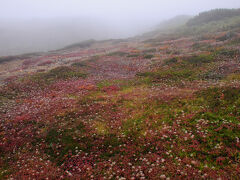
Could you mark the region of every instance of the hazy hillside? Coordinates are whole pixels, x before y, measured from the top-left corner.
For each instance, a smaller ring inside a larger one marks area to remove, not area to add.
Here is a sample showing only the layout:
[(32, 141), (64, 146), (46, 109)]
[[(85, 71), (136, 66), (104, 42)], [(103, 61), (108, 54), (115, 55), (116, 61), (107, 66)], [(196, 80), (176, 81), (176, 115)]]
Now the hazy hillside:
[(211, 33), (216, 32), (227, 31), (235, 29), (240, 27), (240, 10), (238, 9), (216, 9), (214, 10), (208, 11), (201, 13), (198, 15), (192, 18), (188, 16), (183, 16), (177, 17), (168, 21), (167, 21), (160, 26), (161, 28), (157, 27), (154, 31), (144, 34), (142, 38), (146, 40), (151, 41), (168, 40), (183, 37), (195, 35), (197, 36), (201, 35), (205, 33)]
[[(77, 19), (60, 19), (44, 20), (40, 20), (28, 21), (4, 21), (0, 22), (0, 56), (12, 54), (27, 53), (27, 52), (42, 51), (57, 49), (70, 44), (92, 38), (99, 39), (110, 38), (110, 31), (115, 32), (114, 30), (109, 28), (103, 23), (91, 20)], [(115, 33), (111, 33), (113, 37)]]
[(164, 21), (157, 25), (154, 29), (154, 30), (143, 34), (142, 37), (142, 38), (149, 39), (147, 38), (152, 38), (167, 34), (172, 33), (173, 33), (178, 29), (181, 27), (185, 26), (188, 21), (192, 18), (192, 16), (186, 15), (180, 15), (175, 17)]
[(222, 20), (226, 18), (232, 18), (230, 17), (240, 16), (240, 9), (216, 9), (214, 10), (208, 11), (200, 13), (198, 16), (196, 16), (188, 21), (187, 24), (189, 26), (200, 25), (214, 21), (217, 21)]
[(6, 20), (0, 19), (0, 56), (21, 54), (25, 53), (29, 53), (41, 51), (46, 51), (58, 49), (76, 43), (90, 39), (102, 40), (112, 38), (124, 38), (136, 35), (137, 34), (146, 31), (147, 27), (140, 24), (138, 25), (134, 23), (130, 25), (126, 23), (121, 23), (117, 21), (113, 24), (96, 19), (86, 18), (53, 18), (51, 19), (46, 19), (22, 20)]
[(181, 26), (185, 25), (193, 16), (185, 15), (181, 15), (177, 16), (171, 19), (165, 21), (161, 23), (156, 27), (158, 29), (156, 30), (165, 31), (172, 30)]
[[(147, 180), (208, 179), (213, 180), (240, 179), (240, 36), (239, 15), (218, 20), (208, 21), (204, 24), (191, 26), (184, 25), (188, 17), (178, 17), (167, 22), (161, 24), (155, 32), (149, 33), (150, 41), (141, 41), (136, 38), (97, 41), (91, 40), (80, 42), (78, 38), (75, 39), (76, 43), (58, 50), (45, 53), (35, 53), (12, 57), (0, 57), (0, 180), (50, 179), (73, 180), (79, 179), (90, 180)], [(68, 27), (75, 26), (81, 33), (88, 34), (86, 29), (66, 22), (58, 26), (48, 24), (51, 29), (60, 29), (59, 35), (51, 31), (46, 36), (73, 40), (78, 36), (78, 31), (70, 31)], [(35, 24), (35, 30), (41, 35), (43, 29)], [(24, 27), (21, 33), (28, 33), (28, 27)], [(53, 39), (43, 39), (43, 43), (49, 41)], [(172, 32), (166, 29), (172, 27)]]

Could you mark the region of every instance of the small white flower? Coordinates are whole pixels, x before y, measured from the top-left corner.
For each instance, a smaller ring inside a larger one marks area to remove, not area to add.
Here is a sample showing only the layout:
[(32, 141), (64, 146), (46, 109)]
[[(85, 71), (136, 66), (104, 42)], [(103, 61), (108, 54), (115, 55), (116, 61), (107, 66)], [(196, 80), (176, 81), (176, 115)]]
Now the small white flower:
[(161, 179), (165, 179), (166, 177), (166, 175), (161, 175), (160, 177)]

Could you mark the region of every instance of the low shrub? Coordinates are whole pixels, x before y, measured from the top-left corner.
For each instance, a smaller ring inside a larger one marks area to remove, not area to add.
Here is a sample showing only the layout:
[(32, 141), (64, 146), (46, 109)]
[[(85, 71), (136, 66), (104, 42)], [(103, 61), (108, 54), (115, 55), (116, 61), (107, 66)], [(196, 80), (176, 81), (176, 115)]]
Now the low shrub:
[(139, 57), (141, 55), (139, 54), (131, 54), (126, 57), (134, 58), (135, 57)]
[(122, 56), (120, 57), (127, 55), (129, 53), (118, 51), (110, 53), (109, 52), (108, 56)]
[(172, 58), (171, 58), (164, 61), (166, 65), (174, 64), (178, 62), (178, 58), (174, 58), (176, 57)]
[(155, 56), (153, 55), (144, 55), (144, 58), (147, 59), (151, 59)]
[(205, 63), (209, 63), (213, 61), (214, 59), (212, 55), (208, 55), (202, 54), (201, 55), (197, 55), (186, 58), (185, 61), (188, 63), (197, 65)]
[(240, 53), (239, 50), (227, 49), (222, 49), (220, 50), (219, 50), (215, 52), (217, 56), (218, 55), (221, 55), (226, 56), (232, 58), (236, 56), (236, 55)]
[(169, 80), (173, 81), (182, 80), (193, 80), (195, 77), (195, 73), (193, 71), (185, 69), (186, 70), (174, 70), (170, 69), (172, 70), (160, 71), (154, 72), (150, 72), (138, 73), (137, 75), (141, 77), (148, 77), (152, 79), (154, 81), (165, 81)]
[(32, 77), (32, 80), (39, 82), (43, 82), (41, 81), (47, 82), (51, 82), (62, 79), (64, 80), (72, 78), (85, 78), (86, 76), (86, 74), (76, 69), (74, 69), (70, 67), (65, 66), (61, 66), (53, 69), (48, 72), (38, 73)]

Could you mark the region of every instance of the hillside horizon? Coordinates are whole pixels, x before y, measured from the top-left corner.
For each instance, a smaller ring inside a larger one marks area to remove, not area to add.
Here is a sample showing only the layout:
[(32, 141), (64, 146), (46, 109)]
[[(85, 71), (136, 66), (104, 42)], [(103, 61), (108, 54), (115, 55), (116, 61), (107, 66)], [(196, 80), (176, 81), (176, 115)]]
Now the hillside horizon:
[[(140, 26), (139, 30), (136, 31), (137, 28), (131, 32), (127, 32), (126, 28), (117, 28), (111, 27), (105, 23), (100, 21), (83, 19), (79, 18), (69, 18), (60, 19), (60, 18), (49, 20), (40, 19), (32, 20), (12, 20), (13, 24), (2, 19), (0, 30), (1, 32), (0, 38), (2, 46), (0, 49), (0, 56), (6, 56), (17, 55), (40, 52), (44, 52), (51, 51), (63, 48), (70, 45), (86, 41), (90, 39), (99, 40), (120, 39), (124, 39), (136, 37), (140, 37), (146, 35), (152, 36), (154, 32), (160, 34), (168, 31), (168, 33), (175, 30), (182, 26), (186, 25), (190, 21), (191, 23), (193, 17), (197, 17), (202, 14), (213, 11), (215, 10), (211, 10), (209, 11), (205, 11), (195, 15), (196, 16), (184, 15), (178, 15), (166, 20), (162, 20), (162, 22), (153, 24), (148, 26), (144, 28)], [(18, 24), (21, 24), (22, 28), (18, 28)], [(233, 9), (227, 9), (230, 11)], [(98, 21), (98, 24), (94, 23)]]

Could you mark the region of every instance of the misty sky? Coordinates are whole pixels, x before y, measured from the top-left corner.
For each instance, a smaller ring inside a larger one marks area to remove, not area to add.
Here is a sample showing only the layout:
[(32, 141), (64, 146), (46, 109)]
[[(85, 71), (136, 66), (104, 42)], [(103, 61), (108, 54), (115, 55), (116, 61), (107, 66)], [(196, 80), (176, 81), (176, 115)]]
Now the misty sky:
[(240, 0), (0, 0), (0, 55), (16, 54), (25, 52), (38, 51), (60, 48), (67, 45), (89, 39), (125, 38), (140, 34), (153, 28), (162, 21), (173, 17), (177, 15), (195, 15), (203, 11), (218, 8), (240, 8)]
[(150, 19), (153, 21), (158, 21), (165, 18), (172, 17), (179, 14), (186, 14), (193, 15), (201, 11), (207, 10), (215, 8), (240, 8), (240, 0), (0, 0), (0, 17), (11, 18), (41, 18), (69, 16), (74, 17), (90, 17), (102, 19), (108, 21), (138, 21), (146, 19)]

